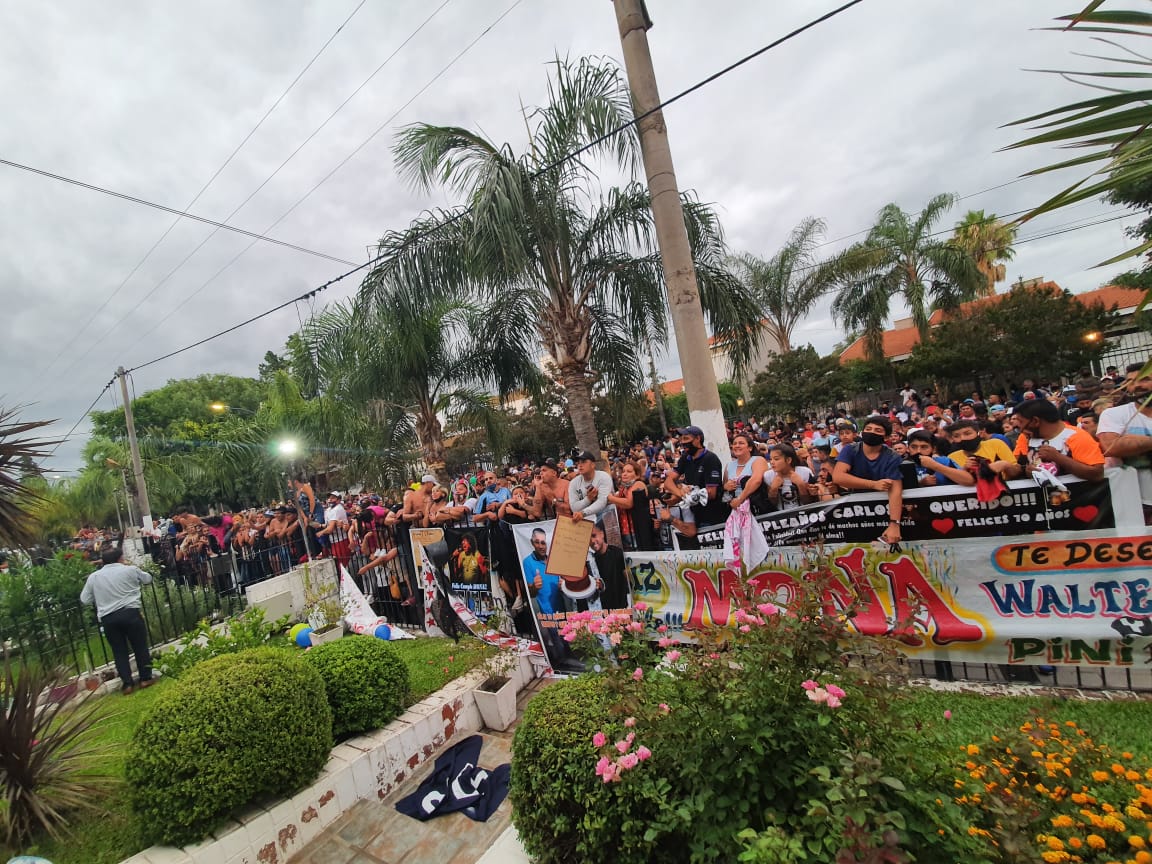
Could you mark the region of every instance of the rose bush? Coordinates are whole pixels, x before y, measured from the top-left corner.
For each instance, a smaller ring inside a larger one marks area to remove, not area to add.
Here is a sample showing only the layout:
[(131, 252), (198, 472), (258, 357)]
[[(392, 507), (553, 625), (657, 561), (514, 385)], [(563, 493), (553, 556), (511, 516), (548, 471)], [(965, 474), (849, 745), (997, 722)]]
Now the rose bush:
[(857, 634), (849, 624), (858, 610), (825, 608), (822, 598), (830, 573), (816, 565), (812, 579), (785, 602), (757, 595), (751, 584), (736, 598), (732, 627), (693, 631), (691, 646), (673, 640), (667, 625), (640, 604), (632, 611), (572, 615), (562, 635), (600, 671), (569, 686), (587, 688), (581, 700), (560, 695), (537, 710), (533, 701), (515, 737), (512, 786), (513, 818), (527, 849), (537, 861), (684, 861), (818, 862), (989, 861), (984, 840), (967, 832), (961, 804), (932, 790), (952, 784), (951, 772), (917, 756), (926, 741), (898, 708), (902, 676), (892, 643)]

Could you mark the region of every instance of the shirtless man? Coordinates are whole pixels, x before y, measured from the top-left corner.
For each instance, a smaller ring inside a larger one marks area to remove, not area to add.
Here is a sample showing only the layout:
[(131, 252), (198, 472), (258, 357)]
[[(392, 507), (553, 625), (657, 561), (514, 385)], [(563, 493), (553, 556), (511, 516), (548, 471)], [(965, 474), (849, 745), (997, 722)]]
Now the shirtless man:
[(436, 484), (435, 476), (426, 473), (421, 479), (421, 484), (419, 488), (405, 493), (403, 508), (400, 519), (412, 527), (426, 527), (428, 520), (428, 512), (431, 501), (431, 493)]
[(534, 493), (530, 510), (531, 519), (537, 520), (572, 515), (568, 502), (568, 490), (569, 482), (559, 476), (559, 469), (554, 459), (548, 459), (540, 466), (540, 477), (533, 482)]

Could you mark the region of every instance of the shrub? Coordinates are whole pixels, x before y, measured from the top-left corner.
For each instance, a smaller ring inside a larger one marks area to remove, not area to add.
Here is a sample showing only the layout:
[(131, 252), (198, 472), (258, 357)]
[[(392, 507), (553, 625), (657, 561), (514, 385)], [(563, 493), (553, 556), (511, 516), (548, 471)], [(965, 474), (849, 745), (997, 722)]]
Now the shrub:
[(512, 819), (529, 855), (539, 864), (613, 859), (615, 850), (610, 837), (590, 835), (584, 823), (609, 803), (608, 791), (588, 767), (595, 761), (590, 730), (598, 729), (609, 718), (609, 700), (603, 679), (587, 676), (558, 682), (544, 689), (527, 706), (512, 743), (514, 753), (509, 796), (512, 803)]
[(43, 691), (66, 684), (66, 674), (33, 664), (16, 671), (11, 660), (5, 655), (0, 692), (0, 848), (19, 848), (40, 831), (57, 838), (74, 810), (98, 810), (112, 777), (97, 769), (97, 761), (106, 752), (92, 741), (99, 701), (91, 699), (78, 704), (61, 699), (39, 702)]
[(140, 722), (129, 748), (126, 771), (132, 806), (149, 841), (181, 845), (200, 840), (226, 817), (259, 797), (289, 795), (311, 782), (323, 768), (332, 745), (332, 719), (319, 673), (301, 658), (285, 651), (265, 648), (221, 656), (198, 665), (164, 693)]
[(178, 678), (195, 666), (209, 659), (225, 654), (233, 654), (246, 650), (263, 646), (273, 635), (284, 631), (290, 619), (287, 615), (270, 624), (265, 621), (265, 612), (261, 607), (255, 606), (226, 621), (224, 627), (215, 626), (207, 619), (201, 620), (196, 627), (183, 635), (178, 646), (158, 654), (154, 660), (154, 665), (165, 675)]
[(338, 737), (382, 727), (397, 716), (404, 706), (409, 690), (409, 677), (407, 667), (387, 643), (372, 636), (350, 636), (314, 647), (303, 656), (321, 675), (333, 717), (333, 734)]
[(751, 582), (733, 596), (735, 626), (697, 631), (697, 646), (675, 645), (662, 622), (644, 622), (644, 603), (633, 612), (573, 613), (563, 636), (604, 671), (579, 691), (550, 688), (530, 704), (516, 736), (512, 791), (515, 823), (526, 848), (541, 862), (703, 862), (739, 860), (761, 864), (825, 862), (983, 861), (981, 842), (967, 832), (961, 808), (949, 798), (953, 777), (933, 778), (923, 762), (924, 736), (899, 712), (900, 669), (892, 642), (861, 635), (850, 627), (858, 608), (838, 609), (827, 598), (834, 585), (826, 566), (816, 566), (783, 607), (762, 600)]

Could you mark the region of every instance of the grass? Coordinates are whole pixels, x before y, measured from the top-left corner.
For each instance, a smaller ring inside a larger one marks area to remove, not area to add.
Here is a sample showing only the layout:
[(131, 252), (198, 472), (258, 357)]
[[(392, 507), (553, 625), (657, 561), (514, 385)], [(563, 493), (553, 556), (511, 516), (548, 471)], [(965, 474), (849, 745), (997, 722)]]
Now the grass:
[[(114, 864), (140, 851), (144, 848), (124, 785), (119, 783), (104, 802), (106, 813), (99, 815), (84, 815), (74, 820), (69, 837), (59, 841), (47, 839), (23, 852), (41, 856), (57, 864)], [(409, 668), (410, 688), (409, 704), (419, 701), (478, 666), (493, 650), (476, 639), (455, 643), (445, 638), (418, 638), (389, 643)], [(116, 693), (100, 698), (108, 705), (98, 725), (93, 743), (110, 746), (109, 767), (116, 776), (123, 777), (128, 744), (140, 720), (163, 690), (175, 685), (175, 680), (160, 678), (155, 686), (126, 697)], [(294, 651), (299, 649), (285, 636), (270, 639), (270, 646)]]

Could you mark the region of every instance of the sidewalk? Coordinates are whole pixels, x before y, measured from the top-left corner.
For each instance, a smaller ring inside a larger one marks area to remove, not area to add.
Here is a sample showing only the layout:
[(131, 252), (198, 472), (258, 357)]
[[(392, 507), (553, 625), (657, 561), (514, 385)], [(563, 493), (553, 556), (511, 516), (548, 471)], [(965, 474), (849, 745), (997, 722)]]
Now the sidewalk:
[[(394, 810), (394, 802), (414, 791), (432, 771), (434, 760), (430, 759), (384, 801), (360, 801), (292, 859), (292, 864), (447, 864), (530, 864), (510, 823), (511, 805), (507, 798), (487, 822), (476, 822), (459, 813), (451, 813), (423, 823)], [(482, 732), (483, 743), (479, 763), (488, 770), (510, 761), (512, 736), (526, 703), (551, 681), (539, 678), (519, 695), (517, 721), (505, 732)]]

